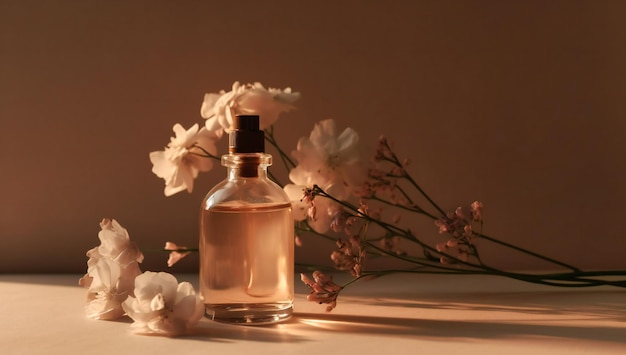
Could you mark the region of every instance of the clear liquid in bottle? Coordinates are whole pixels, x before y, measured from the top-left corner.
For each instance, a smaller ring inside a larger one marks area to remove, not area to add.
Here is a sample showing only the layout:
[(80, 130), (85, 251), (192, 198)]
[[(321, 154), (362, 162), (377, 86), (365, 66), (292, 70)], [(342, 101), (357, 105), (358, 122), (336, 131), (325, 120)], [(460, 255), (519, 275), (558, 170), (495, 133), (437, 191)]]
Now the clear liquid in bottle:
[(207, 315), (216, 321), (244, 324), (262, 324), (279, 322), (291, 316), (293, 300), (293, 220), (291, 213), (291, 205), (271, 203), (250, 205), (242, 202), (233, 201), (216, 205), (210, 209), (201, 211), (201, 226), (200, 247), (204, 254), (201, 259), (200, 274), (201, 291), (205, 298)]

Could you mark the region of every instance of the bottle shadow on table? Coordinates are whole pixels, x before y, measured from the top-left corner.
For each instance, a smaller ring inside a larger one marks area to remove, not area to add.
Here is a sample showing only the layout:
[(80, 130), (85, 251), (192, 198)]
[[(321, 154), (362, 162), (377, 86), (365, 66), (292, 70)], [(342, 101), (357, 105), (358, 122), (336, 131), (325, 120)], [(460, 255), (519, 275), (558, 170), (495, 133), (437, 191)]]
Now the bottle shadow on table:
[[(599, 292), (569, 293), (565, 292), (489, 293), (467, 300), (461, 295), (432, 295), (419, 299), (373, 298), (348, 298), (345, 302), (350, 304), (351, 310), (375, 306), (379, 314), (346, 314), (344, 310), (329, 312), (310, 313), (298, 312), (287, 322), (268, 326), (246, 326), (226, 325), (204, 320), (191, 336), (193, 339), (226, 342), (246, 341), (288, 343), (313, 342), (320, 340), (319, 334), (340, 333), (377, 336), (390, 338), (415, 337), (420, 339), (465, 341), (469, 339), (530, 339), (607, 342), (617, 344), (626, 344), (626, 312), (622, 292)], [(388, 307), (396, 309), (394, 316), (379, 315)], [(398, 317), (398, 307), (406, 308), (405, 317)], [(436, 318), (437, 311), (447, 317)], [(605, 321), (618, 322), (617, 326), (609, 324)], [(490, 312), (499, 312), (496, 318)]]

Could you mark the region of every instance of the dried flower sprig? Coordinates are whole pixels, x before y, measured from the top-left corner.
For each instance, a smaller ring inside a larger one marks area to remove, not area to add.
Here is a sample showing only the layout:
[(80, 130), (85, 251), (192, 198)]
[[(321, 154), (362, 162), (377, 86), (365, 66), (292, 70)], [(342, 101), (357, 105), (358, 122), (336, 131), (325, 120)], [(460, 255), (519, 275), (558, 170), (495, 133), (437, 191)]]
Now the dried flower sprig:
[(301, 280), (311, 289), (311, 293), (307, 296), (307, 300), (321, 304), (329, 304), (325, 310), (329, 312), (336, 307), (338, 294), (345, 287), (338, 285), (332, 281), (332, 277), (328, 277), (320, 271), (314, 271), (312, 275), (314, 280), (309, 279), (305, 274), (301, 274)]

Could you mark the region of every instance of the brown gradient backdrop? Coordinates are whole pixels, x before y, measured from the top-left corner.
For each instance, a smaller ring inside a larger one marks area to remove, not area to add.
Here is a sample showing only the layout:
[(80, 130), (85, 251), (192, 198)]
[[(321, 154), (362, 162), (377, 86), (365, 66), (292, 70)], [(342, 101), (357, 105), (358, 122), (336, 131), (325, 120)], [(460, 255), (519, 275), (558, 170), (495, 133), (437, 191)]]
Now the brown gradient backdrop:
[[(626, 239), (624, 235), (626, 90), (626, 2), (616, 1), (228, 1), (40, 1), (0, 0), (0, 234), (1, 242), (0, 272), (84, 272), (87, 250), (96, 245), (101, 217), (118, 218), (147, 255), (143, 269), (165, 270), (166, 255), (150, 251), (170, 240), (191, 246), (197, 244), (197, 207), (207, 189), (225, 176), (222, 167), (201, 176), (192, 194), (183, 193), (167, 199), (162, 193), (163, 182), (152, 174), (148, 153), (162, 148), (168, 141), (175, 121), (187, 126), (200, 121), (199, 110), (204, 93), (230, 88), (233, 81), (259, 81), (272, 88), (290, 86), (303, 94), (298, 110), (282, 117), (277, 128), (278, 137), (290, 151), (318, 120), (334, 117), (342, 127), (357, 128), (366, 147), (371, 148), (379, 134), (389, 135), (401, 155), (411, 157), (414, 176), (446, 210), (479, 199), (486, 205), (486, 233), (587, 268), (625, 268)], [(545, 268), (522, 257), (488, 249), (488, 262), (508, 268)], [(298, 260), (325, 262), (331, 245), (305, 237), (306, 248), (297, 250)], [(198, 265), (193, 258), (175, 267), (173, 271), (193, 271)], [(419, 234), (437, 236), (429, 223)]]

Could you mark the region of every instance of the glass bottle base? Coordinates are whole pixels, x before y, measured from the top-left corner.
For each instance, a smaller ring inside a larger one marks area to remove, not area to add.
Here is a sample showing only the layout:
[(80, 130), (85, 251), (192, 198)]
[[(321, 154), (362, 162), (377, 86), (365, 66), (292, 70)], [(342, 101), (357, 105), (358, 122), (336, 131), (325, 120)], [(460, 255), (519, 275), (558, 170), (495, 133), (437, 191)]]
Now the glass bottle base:
[(288, 320), (291, 316), (293, 312), (293, 308), (292, 304), (205, 304), (205, 316), (210, 319), (218, 322), (241, 325), (262, 325), (279, 323)]

